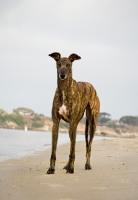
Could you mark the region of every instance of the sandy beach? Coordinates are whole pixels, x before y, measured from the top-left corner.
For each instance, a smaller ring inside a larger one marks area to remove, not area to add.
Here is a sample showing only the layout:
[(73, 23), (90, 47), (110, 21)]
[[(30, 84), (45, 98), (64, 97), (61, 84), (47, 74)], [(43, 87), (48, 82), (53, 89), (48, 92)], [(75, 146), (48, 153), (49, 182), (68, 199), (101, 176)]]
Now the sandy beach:
[(77, 142), (76, 147), (75, 174), (67, 174), (63, 168), (68, 159), (69, 151), (69, 144), (58, 147), (57, 154), (56, 171), (54, 175), (46, 175), (46, 172), (49, 166), (49, 160), (51, 151), (50, 149), (44, 152), (40, 152), (29, 157), (18, 160), (11, 160), (0, 163), (0, 200), (64, 200), (93, 200), (91, 199), (100, 200), (138, 200), (138, 139), (121, 139), (96, 141), (93, 142), (91, 162), (92, 166), (92, 170), (87, 171), (84, 169), (85, 163), (85, 142)]

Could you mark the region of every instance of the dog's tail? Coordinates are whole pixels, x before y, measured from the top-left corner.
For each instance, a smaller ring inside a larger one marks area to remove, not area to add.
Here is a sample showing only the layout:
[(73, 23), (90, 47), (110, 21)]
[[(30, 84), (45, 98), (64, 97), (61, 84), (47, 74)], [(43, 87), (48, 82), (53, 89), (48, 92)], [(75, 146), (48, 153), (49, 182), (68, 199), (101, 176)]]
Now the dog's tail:
[(86, 149), (88, 146), (88, 120), (86, 116), (85, 130), (85, 137), (86, 145)]

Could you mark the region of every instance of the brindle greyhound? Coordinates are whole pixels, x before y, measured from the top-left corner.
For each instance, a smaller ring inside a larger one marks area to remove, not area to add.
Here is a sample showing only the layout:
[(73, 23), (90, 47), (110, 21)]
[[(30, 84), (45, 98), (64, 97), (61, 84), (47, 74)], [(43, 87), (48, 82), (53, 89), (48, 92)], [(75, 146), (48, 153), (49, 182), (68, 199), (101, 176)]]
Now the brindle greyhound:
[[(90, 163), (91, 147), (92, 142), (96, 129), (96, 123), (98, 116), (100, 107), (100, 103), (96, 91), (93, 86), (89, 83), (85, 82), (76, 82), (72, 77), (72, 65), (73, 61), (81, 59), (81, 57), (75, 54), (71, 54), (68, 58), (61, 57), (60, 53), (55, 53), (57, 52), (48, 55), (55, 59), (57, 68), (57, 87), (54, 98), (53, 102), (52, 115), (53, 124), (52, 131), (52, 150), (50, 162), (50, 166), (46, 174), (54, 174), (55, 170), (56, 153), (58, 133), (60, 118), (69, 123), (69, 135), (71, 144), (70, 151), (69, 160), (67, 164), (64, 168), (66, 171), (66, 173), (74, 173), (75, 150), (76, 136), (76, 132), (77, 126), (79, 122), (82, 118), (85, 110), (86, 110), (86, 125), (85, 129), (86, 149), (86, 160), (85, 169), (90, 171), (91, 167)], [(89, 133), (89, 141), (88, 138), (88, 131)]]

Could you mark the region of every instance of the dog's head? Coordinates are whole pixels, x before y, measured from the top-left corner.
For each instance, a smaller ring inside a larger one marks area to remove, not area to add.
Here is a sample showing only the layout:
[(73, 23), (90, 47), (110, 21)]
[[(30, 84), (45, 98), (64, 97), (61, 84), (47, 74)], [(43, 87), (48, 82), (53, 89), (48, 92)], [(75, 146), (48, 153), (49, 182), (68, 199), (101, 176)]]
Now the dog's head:
[(78, 60), (82, 58), (76, 54), (72, 53), (74, 54), (71, 54), (68, 58), (62, 57), (62, 59), (60, 53), (55, 52), (51, 54), (48, 55), (51, 56), (56, 61), (58, 76), (61, 80), (65, 80), (68, 76), (72, 69), (72, 63), (74, 60)]

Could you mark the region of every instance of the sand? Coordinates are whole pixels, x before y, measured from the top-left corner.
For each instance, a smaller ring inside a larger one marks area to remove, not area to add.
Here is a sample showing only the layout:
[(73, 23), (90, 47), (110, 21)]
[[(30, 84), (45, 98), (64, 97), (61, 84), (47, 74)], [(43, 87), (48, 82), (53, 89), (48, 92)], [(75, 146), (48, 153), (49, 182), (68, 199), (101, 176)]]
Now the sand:
[(69, 149), (69, 144), (58, 146), (57, 155), (56, 170), (54, 175), (46, 175), (46, 172), (49, 166), (50, 150), (43, 152), (39, 152), (32, 156), (18, 160), (11, 160), (0, 163), (0, 200), (93, 200), (137, 200), (138, 198), (138, 139), (118, 139), (114, 140), (93, 141), (91, 164), (92, 164), (92, 170), (87, 171), (84, 169), (85, 163), (85, 142), (77, 142), (76, 147), (75, 174), (67, 174), (63, 168), (68, 159)]

